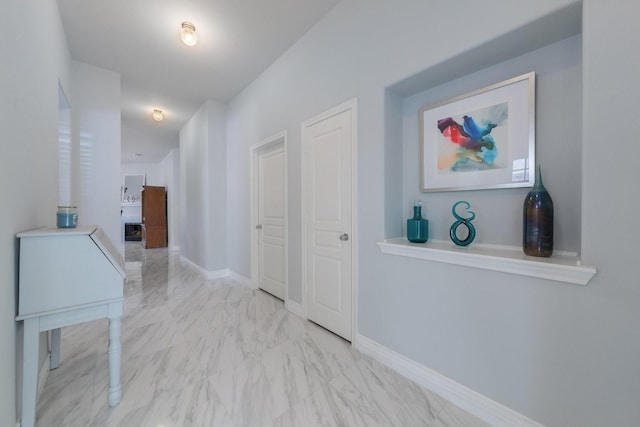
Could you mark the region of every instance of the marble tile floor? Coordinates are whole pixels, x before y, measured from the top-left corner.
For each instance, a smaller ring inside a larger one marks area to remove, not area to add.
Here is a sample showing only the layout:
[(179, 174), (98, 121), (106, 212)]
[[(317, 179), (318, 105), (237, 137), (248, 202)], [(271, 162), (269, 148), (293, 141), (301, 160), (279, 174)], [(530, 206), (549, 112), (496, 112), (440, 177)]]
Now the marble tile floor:
[(356, 350), (347, 342), (318, 326), (287, 311), (281, 301), (262, 291), (249, 289), (228, 279), (206, 280), (196, 271), (180, 262), (178, 255), (168, 253), (166, 249), (143, 250), (138, 242), (127, 242), (125, 252), (128, 274), (125, 290), (125, 313), (123, 318), (121, 379), (123, 386), (123, 401), (113, 409), (107, 403), (108, 373), (107, 343), (108, 324), (106, 319), (63, 328), (59, 368), (50, 372), (37, 406), (37, 427), (92, 427), (113, 426), (123, 427), (286, 426), (449, 426), (487, 426), (483, 422), (435, 394), (417, 385)]

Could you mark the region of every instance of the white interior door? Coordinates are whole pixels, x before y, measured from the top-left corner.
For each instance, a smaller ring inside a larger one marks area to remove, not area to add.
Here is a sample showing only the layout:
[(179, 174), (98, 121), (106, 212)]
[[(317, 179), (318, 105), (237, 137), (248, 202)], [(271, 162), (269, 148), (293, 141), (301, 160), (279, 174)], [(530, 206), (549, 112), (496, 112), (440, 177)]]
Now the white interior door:
[(352, 339), (352, 199), (352, 147), (355, 143), (352, 120), (353, 110), (348, 109), (303, 127), (304, 163), (304, 215), (305, 223), (304, 271), (306, 290), (306, 312), (308, 318), (348, 340)]
[(281, 143), (273, 147), (258, 151), (257, 171), (258, 183), (258, 242), (259, 249), (258, 254), (259, 260), (258, 287), (281, 299), (285, 299), (285, 163), (284, 148)]

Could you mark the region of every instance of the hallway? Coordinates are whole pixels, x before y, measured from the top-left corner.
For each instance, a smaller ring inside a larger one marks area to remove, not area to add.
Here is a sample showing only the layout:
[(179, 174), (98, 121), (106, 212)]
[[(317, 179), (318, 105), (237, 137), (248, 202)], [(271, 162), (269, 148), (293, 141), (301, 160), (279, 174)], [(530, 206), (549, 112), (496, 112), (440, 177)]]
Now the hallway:
[(454, 427), (487, 425), (442, 398), (420, 387), (352, 348), (348, 343), (323, 329), (288, 312), (281, 301), (261, 291), (251, 290), (228, 279), (207, 280), (164, 249), (143, 250), (138, 242), (126, 242), (126, 256), (128, 277), (125, 287), (125, 309), (122, 332), (122, 369), (123, 399), (119, 406), (109, 409), (107, 402), (108, 369), (107, 356), (107, 320), (94, 321), (63, 329), (60, 367), (50, 372), (38, 403), (37, 422), (38, 427), (64, 426), (165, 427), (198, 426), (443, 426)]

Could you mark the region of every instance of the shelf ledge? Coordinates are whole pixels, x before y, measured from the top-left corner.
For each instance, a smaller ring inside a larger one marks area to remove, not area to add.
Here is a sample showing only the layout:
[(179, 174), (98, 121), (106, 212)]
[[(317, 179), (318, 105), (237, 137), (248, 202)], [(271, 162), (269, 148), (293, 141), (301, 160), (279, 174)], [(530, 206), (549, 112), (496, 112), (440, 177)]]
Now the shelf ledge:
[(377, 243), (382, 253), (477, 268), (551, 280), (572, 284), (586, 286), (591, 279), (596, 273), (596, 268), (582, 265), (579, 256), (574, 253), (557, 251), (550, 258), (538, 258), (525, 255), (519, 247), (479, 244), (474, 244), (469, 247), (457, 247), (452, 242), (444, 241), (432, 241), (422, 244), (409, 242), (403, 237), (386, 239)]

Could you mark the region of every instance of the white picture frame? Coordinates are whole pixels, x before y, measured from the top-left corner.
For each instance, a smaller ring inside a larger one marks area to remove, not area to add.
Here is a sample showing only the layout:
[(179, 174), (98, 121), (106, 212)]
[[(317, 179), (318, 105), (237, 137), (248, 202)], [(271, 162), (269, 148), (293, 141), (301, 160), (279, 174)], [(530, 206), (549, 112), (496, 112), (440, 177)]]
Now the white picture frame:
[(534, 184), (535, 158), (535, 72), (530, 72), (490, 86), (419, 109), (421, 155), (420, 160), (421, 192), (457, 191), (526, 187), (530, 187)]

